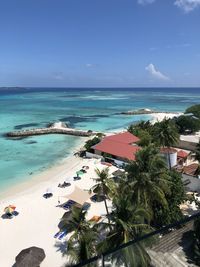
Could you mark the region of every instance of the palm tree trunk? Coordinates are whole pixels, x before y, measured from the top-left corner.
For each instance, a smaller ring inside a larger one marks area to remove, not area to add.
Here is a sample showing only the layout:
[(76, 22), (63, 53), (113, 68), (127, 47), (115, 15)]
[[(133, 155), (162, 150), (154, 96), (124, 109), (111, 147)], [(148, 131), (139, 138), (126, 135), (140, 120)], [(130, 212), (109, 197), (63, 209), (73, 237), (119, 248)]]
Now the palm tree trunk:
[(104, 194), (104, 202), (106, 210), (106, 211), (108, 218), (109, 223), (110, 223), (109, 214), (107, 203), (105, 196)]
[(168, 160), (169, 168), (171, 171), (171, 163), (170, 154), (168, 150)]

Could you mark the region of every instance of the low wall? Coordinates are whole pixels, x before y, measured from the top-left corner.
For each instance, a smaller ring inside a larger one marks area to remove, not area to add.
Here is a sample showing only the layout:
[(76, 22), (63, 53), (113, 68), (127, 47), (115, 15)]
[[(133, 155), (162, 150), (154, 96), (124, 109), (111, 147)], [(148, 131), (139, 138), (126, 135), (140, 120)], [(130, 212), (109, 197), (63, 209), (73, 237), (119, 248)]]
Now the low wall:
[(193, 176), (188, 175), (184, 174), (182, 174), (182, 181), (184, 182), (188, 180), (188, 184), (186, 186), (187, 190), (190, 191), (196, 191), (200, 193), (200, 179)]
[(120, 166), (124, 166), (125, 162), (124, 161), (116, 160), (118, 159), (113, 159), (116, 164)]
[(93, 153), (87, 152), (86, 153), (86, 157), (89, 158), (103, 159), (103, 156), (98, 155)]
[(196, 150), (196, 147), (197, 143), (187, 141), (181, 140), (180, 140), (176, 146), (176, 147), (187, 150), (191, 150), (192, 151)]

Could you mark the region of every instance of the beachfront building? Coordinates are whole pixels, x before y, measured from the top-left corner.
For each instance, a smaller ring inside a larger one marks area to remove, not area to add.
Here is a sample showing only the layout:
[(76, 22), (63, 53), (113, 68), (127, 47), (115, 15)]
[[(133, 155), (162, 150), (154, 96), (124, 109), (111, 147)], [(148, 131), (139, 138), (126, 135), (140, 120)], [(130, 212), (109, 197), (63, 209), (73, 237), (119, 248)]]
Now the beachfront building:
[(100, 157), (103, 157), (108, 161), (115, 163), (120, 166), (122, 166), (122, 165), (130, 160), (135, 160), (135, 155), (140, 148), (137, 144), (139, 140), (139, 138), (128, 132), (122, 132), (124, 133), (114, 134), (116, 135), (107, 136), (99, 143), (92, 147), (93, 151), (94, 154)]

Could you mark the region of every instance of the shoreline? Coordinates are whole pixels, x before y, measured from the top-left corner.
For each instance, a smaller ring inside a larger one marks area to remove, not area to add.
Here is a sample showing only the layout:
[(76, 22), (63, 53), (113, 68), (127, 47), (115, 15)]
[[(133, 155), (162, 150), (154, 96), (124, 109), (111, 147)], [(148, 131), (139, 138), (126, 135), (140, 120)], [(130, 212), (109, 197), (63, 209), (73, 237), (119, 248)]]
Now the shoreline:
[(65, 166), (69, 164), (72, 160), (72, 159), (75, 160), (79, 158), (72, 155), (76, 152), (74, 151), (79, 151), (83, 146), (83, 141), (84, 143), (89, 139), (86, 137), (82, 138), (78, 140), (77, 139), (77, 144), (73, 147), (68, 156), (58, 159), (57, 159), (50, 165), (46, 167), (42, 170), (32, 175), (29, 175), (30, 180), (25, 177), (24, 176), (24, 180), (21, 181), (8, 188), (1, 191), (0, 192), (0, 199), (1, 203), (5, 200), (12, 198), (21, 194), (25, 193), (25, 194), (30, 192), (34, 189), (36, 189), (40, 187), (40, 185), (48, 182), (50, 184), (52, 181), (48, 177), (57, 175), (60, 176), (65, 173)]
[[(92, 178), (96, 177), (95, 168), (103, 169), (105, 166), (101, 164), (95, 159), (84, 159), (73, 156), (60, 165), (47, 171), (45, 177), (43, 172), (40, 176), (47, 179), (31, 186), (27, 187), (23, 191), (15, 192), (2, 201), (0, 203), (1, 216), (5, 207), (11, 204), (16, 206), (16, 209), (19, 213), (19, 215), (9, 219), (0, 218), (0, 230), (1, 238), (5, 241), (0, 243), (1, 265), (5, 267), (9, 267), (13, 266), (16, 257), (20, 251), (26, 248), (34, 246), (43, 248), (45, 252), (46, 256), (40, 267), (46, 267), (55, 266), (60, 267), (67, 263), (67, 258), (63, 257), (59, 247), (61, 248), (67, 240), (65, 237), (61, 241), (53, 237), (59, 230), (58, 226), (59, 222), (66, 210), (58, 206), (60, 203), (64, 203), (68, 200), (73, 197), (68, 195), (73, 194), (76, 187), (84, 194), (96, 183)], [(87, 215), (88, 220), (95, 216), (101, 216), (103, 219), (106, 213), (104, 202), (96, 203), (91, 202), (89, 193), (85, 200), (91, 204), (90, 208)], [(67, 178), (73, 178), (76, 174), (76, 172), (86, 165), (89, 166), (89, 170), (82, 176), (80, 181), (71, 181), (71, 187), (62, 188), (58, 187), (58, 183), (62, 183)], [(52, 188), (53, 196), (47, 200), (43, 196), (47, 188)], [(110, 169), (110, 174), (118, 168), (112, 166)], [(109, 208), (111, 208), (111, 203), (108, 202)]]
[[(54, 234), (58, 232), (58, 224), (63, 215), (67, 211), (57, 206), (58, 204), (66, 202), (70, 197), (69, 195), (74, 192), (76, 186), (84, 193), (90, 189), (96, 183), (92, 178), (96, 177), (95, 168), (103, 169), (105, 166), (95, 159), (87, 159), (76, 157), (73, 153), (81, 148), (88, 138), (81, 138), (73, 148), (70, 155), (58, 161), (55, 161), (53, 165), (37, 174), (30, 177), (30, 179), (20, 183), (10, 188), (0, 195), (0, 210), (2, 215), (5, 207), (9, 205), (15, 205), (19, 215), (11, 219), (6, 219), (0, 218), (0, 230), (1, 238), (5, 241), (0, 243), (1, 265), (5, 267), (9, 267), (13, 265), (16, 257), (21, 250), (33, 246), (41, 247), (45, 250), (46, 257), (40, 267), (47, 267), (54, 266), (61, 267), (66, 264), (67, 258), (62, 256), (61, 252), (57, 246), (63, 247), (67, 239), (60, 241), (54, 238)], [(94, 203), (90, 200), (89, 195), (87, 200), (91, 205), (87, 215), (88, 220), (95, 216), (100, 216), (105, 219), (106, 210), (103, 202), (98, 203)], [(80, 181), (73, 181), (76, 172), (86, 165), (89, 166), (89, 170), (82, 176)], [(44, 200), (43, 195), (49, 187), (53, 191), (53, 197)], [(58, 187), (58, 183), (63, 183), (66, 179), (71, 183), (71, 187), (62, 188)], [(112, 165), (109, 169), (110, 174), (118, 169)], [(162, 119), (157, 113), (151, 120)], [(108, 208), (111, 209), (111, 202), (108, 201)], [(113, 130), (106, 134), (114, 134)], [(120, 130), (115, 130), (116, 134)]]
[(167, 119), (179, 116), (185, 113), (181, 112), (161, 112), (159, 113), (153, 113), (148, 115), (152, 116), (152, 119), (150, 120), (152, 124), (153, 123), (154, 125), (154, 123), (162, 121), (164, 118), (168, 118)]
[[(52, 180), (47, 177), (54, 175), (56, 175), (56, 173), (61, 176), (65, 171), (65, 167), (72, 159), (76, 161), (77, 158), (73, 156), (74, 153), (82, 148), (84, 143), (89, 139), (92, 137), (81, 137), (81, 139), (77, 140), (77, 143), (72, 149), (67, 157), (61, 158), (54, 161), (51, 166), (44, 167), (46, 168), (28, 177), (31, 179), (27, 179), (23, 181), (21, 181), (8, 188), (3, 190), (2, 193), (0, 190), (0, 201), (4, 200), (10, 197), (18, 196), (19, 194), (28, 192), (32, 190), (33, 188), (37, 188), (41, 185), (40, 184), (49, 182), (49, 183), (53, 182)], [(158, 121), (162, 121), (165, 117), (167, 118), (171, 118), (175, 116), (183, 114), (184, 113), (170, 112), (165, 113), (161, 112), (163, 113), (157, 113), (147, 114), (150, 116), (150, 120), (153, 124), (154, 123)], [(114, 134), (122, 131), (126, 131), (128, 129), (124, 128), (119, 128), (121, 129), (115, 129), (112, 131), (106, 132), (107, 135)]]

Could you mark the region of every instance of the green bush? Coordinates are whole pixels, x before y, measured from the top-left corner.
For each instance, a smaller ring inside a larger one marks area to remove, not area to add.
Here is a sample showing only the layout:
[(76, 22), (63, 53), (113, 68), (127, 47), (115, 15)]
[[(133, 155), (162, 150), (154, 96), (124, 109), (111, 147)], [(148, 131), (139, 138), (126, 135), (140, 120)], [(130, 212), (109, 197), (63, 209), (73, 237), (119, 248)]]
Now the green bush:
[(180, 134), (190, 133), (194, 133), (200, 130), (200, 119), (192, 117), (193, 116), (186, 116), (182, 115), (182, 116), (177, 117), (175, 121), (176, 124)]
[(95, 145), (101, 141), (102, 140), (98, 137), (94, 137), (94, 138), (87, 141), (86, 142), (84, 146), (87, 151), (90, 151), (91, 147)]
[(192, 113), (192, 114), (200, 119), (200, 104), (196, 104), (198, 105), (194, 105), (186, 109), (185, 113)]

